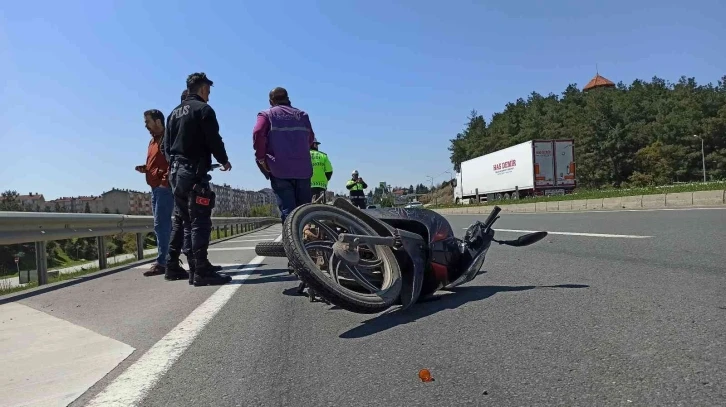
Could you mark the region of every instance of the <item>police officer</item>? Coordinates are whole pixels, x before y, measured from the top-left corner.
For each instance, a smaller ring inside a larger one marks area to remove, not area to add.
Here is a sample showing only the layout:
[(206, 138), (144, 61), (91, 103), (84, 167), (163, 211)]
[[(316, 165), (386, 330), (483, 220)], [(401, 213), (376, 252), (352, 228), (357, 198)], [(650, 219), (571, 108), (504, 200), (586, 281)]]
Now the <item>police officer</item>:
[[(193, 284), (194, 277), (195, 273), (195, 266), (193, 257), (193, 253), (191, 251), (192, 244), (191, 241), (191, 225), (189, 221), (184, 221), (183, 224), (184, 233), (182, 253), (186, 256), (189, 267), (189, 285)], [(188, 95), (188, 90), (184, 89), (181, 95), (181, 103), (184, 102)], [(212, 265), (211, 267), (213, 271), (218, 272), (224, 269), (223, 267), (218, 265)], [(170, 167), (171, 169), (171, 162)]]
[(354, 170), (351, 179), (346, 183), (346, 187), (349, 191), (350, 196), (349, 197), (353, 204), (361, 209), (365, 209), (367, 200), (364, 193), (364, 189), (368, 187), (362, 178), (360, 178), (357, 170)]
[(317, 201), (322, 194), (322, 199), (317, 203), (326, 203), (326, 192), (328, 183), (333, 174), (333, 168), (328, 156), (326, 153), (319, 151), (319, 145), (321, 144), (315, 137), (313, 144), (310, 148), (310, 155), (313, 168), (313, 175), (311, 179), (311, 188), (313, 196), (313, 201)]
[[(168, 118), (164, 140), (164, 149), (167, 159), (171, 163), (170, 180), (175, 200), (175, 206), (170, 246), (167, 261), (165, 278), (169, 280), (184, 279), (189, 278), (195, 286), (224, 284), (232, 281), (230, 276), (218, 274), (208, 260), (207, 253), (211, 231), (211, 213), (215, 203), (215, 195), (209, 184), (211, 177), (207, 174), (211, 168), (212, 156), (223, 166), (222, 171), (228, 171), (232, 169), (219, 131), (219, 127), (214, 110), (207, 104), (213, 83), (204, 73), (193, 73), (187, 77), (188, 95), (182, 103), (172, 111)], [(191, 224), (191, 244), (190, 275), (180, 265), (179, 258), (184, 241), (184, 222)]]

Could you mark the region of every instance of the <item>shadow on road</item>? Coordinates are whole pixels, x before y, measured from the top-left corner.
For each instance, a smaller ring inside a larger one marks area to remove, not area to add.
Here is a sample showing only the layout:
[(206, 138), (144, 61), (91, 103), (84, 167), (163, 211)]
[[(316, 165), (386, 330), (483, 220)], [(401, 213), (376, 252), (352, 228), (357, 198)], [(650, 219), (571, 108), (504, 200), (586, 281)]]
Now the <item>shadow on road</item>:
[[(239, 274), (250, 274), (250, 277), (244, 280), (234, 280), (229, 284), (241, 284), (250, 285), (280, 282), (288, 282), (298, 280), (295, 276), (290, 275), (286, 269), (259, 269), (251, 271), (252, 272), (246, 271), (244, 267), (240, 267), (237, 271), (233, 270), (223, 270), (222, 273), (233, 276)], [(251, 264), (246, 268), (259, 267), (263, 266), (266, 264), (255, 265), (257, 264)], [(262, 276), (257, 278), (251, 278), (254, 276)]]
[(447, 309), (455, 309), (462, 305), (488, 298), (498, 293), (507, 292), (525, 291), (535, 289), (580, 288), (588, 288), (590, 285), (572, 284), (563, 284), (548, 286), (468, 286), (456, 288), (449, 294), (440, 294), (418, 303), (407, 310), (402, 311), (398, 309), (378, 316), (363, 322), (362, 325), (342, 333), (339, 337), (345, 339), (361, 338), (379, 333), (394, 327), (407, 324)]

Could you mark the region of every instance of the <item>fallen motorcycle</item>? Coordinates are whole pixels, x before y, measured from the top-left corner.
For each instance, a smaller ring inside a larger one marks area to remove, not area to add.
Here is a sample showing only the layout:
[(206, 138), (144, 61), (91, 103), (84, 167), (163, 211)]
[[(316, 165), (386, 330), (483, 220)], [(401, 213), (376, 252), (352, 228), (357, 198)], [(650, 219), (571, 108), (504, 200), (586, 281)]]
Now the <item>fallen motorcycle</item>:
[(422, 208), (383, 208), (360, 210), (346, 199), (338, 198), (330, 205), (312, 203), (298, 207), (289, 214), (284, 223), (281, 242), (263, 242), (256, 245), (256, 253), (261, 256), (288, 258), (294, 272), (306, 285), (327, 302), (356, 313), (377, 313), (399, 304), (404, 309), (440, 290), (449, 290), (474, 279), (479, 273), (492, 242), (517, 247), (530, 245), (546, 237), (548, 232), (536, 232), (523, 235), (514, 240), (496, 240), (492, 227), (502, 209), (496, 205), (484, 222), (477, 221), (467, 228), (463, 239), (456, 238), (449, 222), (437, 212)]

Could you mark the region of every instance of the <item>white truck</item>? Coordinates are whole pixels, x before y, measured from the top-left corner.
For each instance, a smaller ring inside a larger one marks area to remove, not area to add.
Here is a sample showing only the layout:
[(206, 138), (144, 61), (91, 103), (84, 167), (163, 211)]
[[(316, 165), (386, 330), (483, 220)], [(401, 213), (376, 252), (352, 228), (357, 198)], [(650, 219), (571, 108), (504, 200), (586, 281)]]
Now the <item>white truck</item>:
[(572, 191), (576, 187), (574, 153), (574, 139), (559, 139), (557, 140), (532, 140), (472, 159), (462, 162), (460, 170), (456, 175), (457, 184), (454, 190), (456, 204), (475, 201), (478, 195), (480, 201), (516, 198), (535, 195), (561, 195)]

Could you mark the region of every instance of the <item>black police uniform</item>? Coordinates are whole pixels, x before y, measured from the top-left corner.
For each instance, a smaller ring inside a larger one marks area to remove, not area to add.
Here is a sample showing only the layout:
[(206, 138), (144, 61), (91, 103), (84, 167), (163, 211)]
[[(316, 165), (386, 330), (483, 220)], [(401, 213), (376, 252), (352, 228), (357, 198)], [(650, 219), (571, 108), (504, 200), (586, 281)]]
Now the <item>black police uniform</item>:
[(207, 251), (212, 227), (211, 214), (215, 204), (215, 195), (209, 184), (211, 177), (208, 173), (212, 163), (212, 156), (220, 163), (228, 163), (228, 158), (223, 141), (219, 133), (219, 127), (214, 110), (197, 95), (189, 95), (168, 117), (164, 140), (164, 151), (171, 166), (169, 179), (175, 200), (175, 206), (170, 245), (167, 261), (167, 279), (188, 278), (186, 273), (179, 263), (179, 258), (184, 241), (184, 223), (191, 224), (191, 252), (194, 264), (190, 264), (189, 281), (196, 285), (223, 284), (231, 281), (231, 277), (217, 274), (209, 262)]

